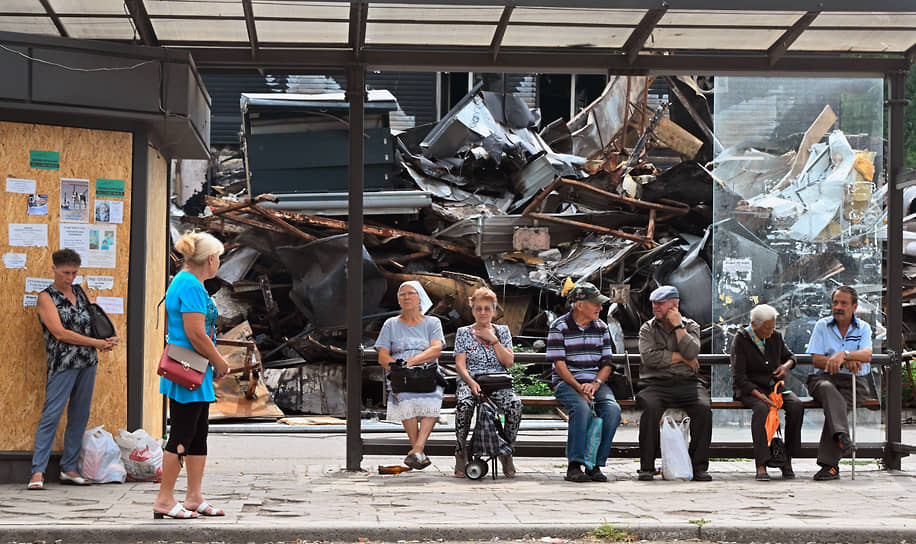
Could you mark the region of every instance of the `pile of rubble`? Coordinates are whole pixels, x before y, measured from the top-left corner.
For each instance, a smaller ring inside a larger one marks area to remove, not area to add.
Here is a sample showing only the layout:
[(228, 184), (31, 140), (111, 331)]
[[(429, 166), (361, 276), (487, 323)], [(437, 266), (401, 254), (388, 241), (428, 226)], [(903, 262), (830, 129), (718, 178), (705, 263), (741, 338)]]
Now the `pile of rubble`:
[[(704, 344), (743, 319), (754, 296), (772, 292), (803, 275), (810, 285), (842, 272), (846, 264), (813, 249), (806, 260), (797, 257), (826, 240), (848, 241), (867, 235), (881, 218), (881, 192), (872, 190), (874, 154), (856, 153), (847, 138), (837, 130), (822, 144), (821, 140), (837, 118), (826, 107), (795, 153), (777, 156), (752, 149), (723, 149), (712, 134), (709, 108), (689, 78), (667, 78), (670, 91), (693, 120), (694, 135), (667, 116), (668, 103), (649, 106), (646, 76), (614, 76), (600, 97), (571, 121), (545, 123), (517, 95), (489, 93), (476, 87), (437, 123), (397, 133), (393, 143), (400, 175), (433, 196), (431, 205), (412, 215), (366, 216), (364, 229), (363, 270), (364, 344), (371, 345), (384, 319), (397, 313), (396, 286), (404, 280), (420, 280), (436, 304), (430, 312), (441, 319), (449, 341), (456, 328), (473, 320), (466, 297), (478, 286), (488, 285), (500, 295), (501, 317), (520, 344), (532, 345), (545, 337), (550, 322), (566, 309), (561, 293), (566, 280), (594, 282), (614, 300), (608, 314), (617, 350), (634, 352), (638, 327), (652, 315), (647, 293), (664, 282), (683, 290), (682, 311), (704, 326)], [(205, 199), (209, 207), (201, 216), (187, 215), (183, 221), (221, 236), (228, 250), (213, 286), (223, 328), (248, 320), (262, 356), (265, 374), (280, 407), (290, 411), (342, 414), (347, 222), (339, 218), (281, 209), (272, 195), (235, 195), (224, 189)], [(713, 235), (734, 247), (734, 260), (713, 266)], [(224, 153), (229, 179), (237, 180), (244, 162)], [(383, 403), (384, 393), (367, 388), (366, 406)], [(364, 377), (381, 382), (377, 369), (367, 368)], [(752, 279), (748, 267), (770, 267)], [(715, 152), (714, 171), (701, 165)], [(713, 225), (715, 195), (716, 217), (732, 218)], [(786, 239), (805, 246), (786, 248)]]

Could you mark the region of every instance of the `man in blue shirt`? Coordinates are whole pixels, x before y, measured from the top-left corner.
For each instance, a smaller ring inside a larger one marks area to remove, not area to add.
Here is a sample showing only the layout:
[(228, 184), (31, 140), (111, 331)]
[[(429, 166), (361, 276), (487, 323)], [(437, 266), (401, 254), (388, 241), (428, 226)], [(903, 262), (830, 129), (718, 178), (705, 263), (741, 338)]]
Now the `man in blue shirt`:
[[(847, 411), (852, 405), (852, 379), (855, 372), (857, 392), (867, 393), (870, 389), (864, 377), (869, 374), (872, 351), (871, 329), (867, 323), (855, 317), (858, 297), (854, 288), (843, 285), (832, 292), (832, 315), (817, 322), (812, 333), (808, 348), (815, 370), (808, 378), (807, 385), (809, 392), (823, 407), (825, 418), (818, 449), (817, 463), (822, 467), (813, 477), (816, 481), (839, 479), (838, 461), (856, 448), (850, 436)], [(864, 400), (865, 394), (860, 394), (857, 400)]]
[[(607, 478), (600, 470), (606, 463), (617, 427), (621, 419), (621, 410), (607, 382), (612, 370), (612, 344), (607, 326), (599, 317), (603, 304), (609, 300), (591, 283), (583, 282), (576, 285), (567, 295), (571, 311), (555, 320), (551, 325), (548, 335), (546, 357), (553, 362), (553, 382), (556, 397), (564, 406), (569, 414), (567, 448), (568, 468), (565, 480), (575, 482), (607, 482)], [(598, 416), (603, 418), (601, 438), (593, 465), (586, 460), (587, 431), (592, 411), (593, 402)]]

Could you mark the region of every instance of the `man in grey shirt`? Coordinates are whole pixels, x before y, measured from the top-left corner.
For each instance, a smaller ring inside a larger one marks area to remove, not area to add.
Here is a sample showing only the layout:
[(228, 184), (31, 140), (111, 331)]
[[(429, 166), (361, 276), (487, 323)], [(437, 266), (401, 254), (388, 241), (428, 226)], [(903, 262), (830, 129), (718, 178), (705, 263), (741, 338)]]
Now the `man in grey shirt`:
[(655, 472), (655, 460), (659, 455), (659, 424), (665, 410), (676, 407), (685, 410), (690, 418), (690, 444), (688, 450), (692, 460), (694, 481), (711, 481), (708, 471), (708, 461), (712, 427), (712, 415), (709, 393), (698, 374), (699, 364), (696, 356), (700, 353), (699, 326), (696, 322), (681, 315), (679, 311), (679, 292), (674, 286), (661, 286), (650, 294), (654, 317), (642, 325), (639, 335), (639, 349), (641, 357), (637, 403), (643, 409), (639, 429), (641, 460), (638, 480), (651, 481)]

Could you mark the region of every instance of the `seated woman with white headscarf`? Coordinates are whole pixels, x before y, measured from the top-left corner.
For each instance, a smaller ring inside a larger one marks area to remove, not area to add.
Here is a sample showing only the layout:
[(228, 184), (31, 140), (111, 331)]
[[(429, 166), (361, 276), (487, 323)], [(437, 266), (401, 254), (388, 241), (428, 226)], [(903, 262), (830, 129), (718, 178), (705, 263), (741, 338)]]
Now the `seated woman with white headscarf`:
[[(385, 321), (375, 344), (380, 365), (389, 371), (387, 419), (393, 421), (401, 421), (411, 442), (411, 449), (404, 461), (404, 465), (420, 470), (432, 464), (424, 452), (425, 445), (439, 416), (444, 390), (440, 382), (428, 387), (424, 386), (416, 387), (423, 391), (394, 390), (391, 381), (392, 366), (426, 370), (435, 369), (438, 373), (438, 359), (444, 344), (444, 335), (439, 318), (423, 315), (432, 307), (432, 303), (420, 283), (416, 281), (408, 281), (401, 284), (398, 290), (397, 297), (401, 310), (400, 314)], [(402, 372), (402, 368), (396, 368), (395, 372)]]

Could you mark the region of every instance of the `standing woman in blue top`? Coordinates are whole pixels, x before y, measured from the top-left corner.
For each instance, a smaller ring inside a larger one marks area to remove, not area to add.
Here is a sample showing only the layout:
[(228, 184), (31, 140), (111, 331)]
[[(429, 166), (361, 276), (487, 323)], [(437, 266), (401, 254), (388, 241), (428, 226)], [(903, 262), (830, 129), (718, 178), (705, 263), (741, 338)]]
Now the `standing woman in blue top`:
[[(203, 282), (215, 276), (220, 264), (220, 257), (224, 249), (222, 243), (208, 233), (186, 233), (175, 243), (175, 249), (184, 256), (184, 266), (171, 282), (165, 297), (168, 343), (192, 349), (210, 361), (203, 382), (199, 388), (193, 391), (176, 384), (165, 378), (160, 378), (160, 392), (169, 398), (170, 431), (164, 451), (161, 486), (153, 506), (154, 518), (191, 519), (199, 516), (223, 516), (226, 512), (208, 503), (203, 497), (201, 487), (207, 451), (209, 403), (216, 401), (213, 381), (221, 379), (229, 373), (229, 366), (215, 346), (215, 323), (217, 316), (217, 308), (205, 289)], [(184, 503), (179, 505), (174, 496), (174, 487), (185, 459), (187, 463), (187, 490)]]

